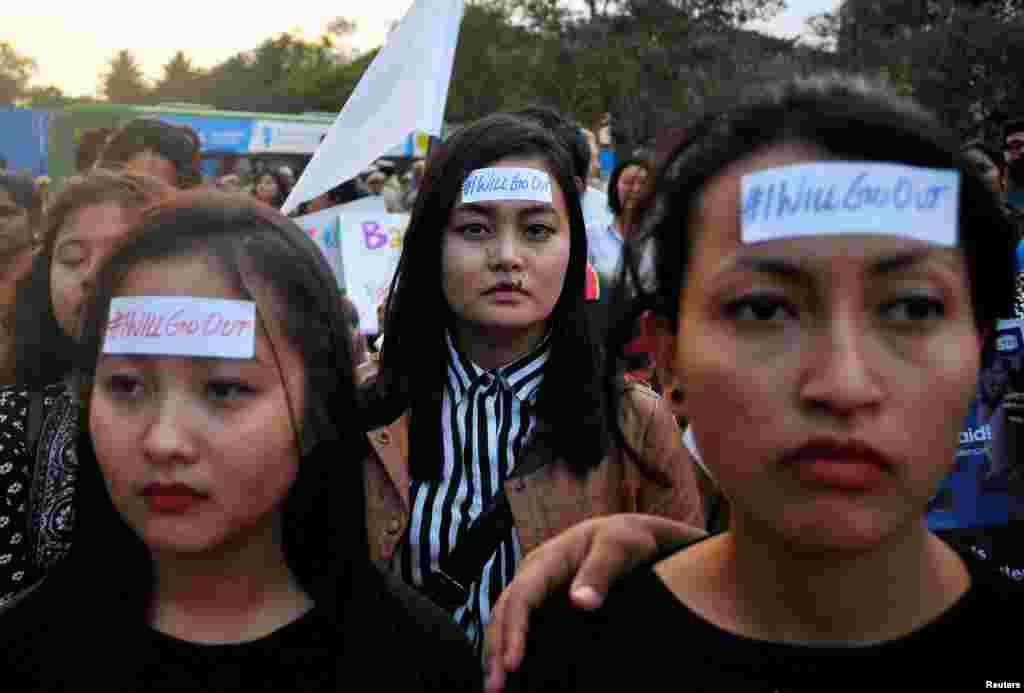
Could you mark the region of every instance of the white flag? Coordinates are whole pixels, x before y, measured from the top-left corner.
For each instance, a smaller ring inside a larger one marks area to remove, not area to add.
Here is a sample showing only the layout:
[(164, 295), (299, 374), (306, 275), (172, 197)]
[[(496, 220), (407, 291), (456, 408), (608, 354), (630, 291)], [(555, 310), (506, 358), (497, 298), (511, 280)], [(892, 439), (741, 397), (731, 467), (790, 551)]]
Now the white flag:
[(301, 203), (314, 198), (356, 175), (374, 160), (405, 139), (411, 132), (419, 130), (440, 136), (459, 27), (464, 9), (464, 0), (416, 0), (398, 26), (393, 30), (359, 82), (282, 207), (287, 214)]

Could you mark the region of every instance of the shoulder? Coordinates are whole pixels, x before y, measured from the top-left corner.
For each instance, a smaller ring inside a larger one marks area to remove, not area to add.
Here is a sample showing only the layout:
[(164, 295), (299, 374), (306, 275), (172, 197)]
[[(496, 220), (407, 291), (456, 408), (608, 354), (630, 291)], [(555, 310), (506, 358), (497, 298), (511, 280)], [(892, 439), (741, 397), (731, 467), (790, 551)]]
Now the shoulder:
[(552, 596), (532, 616), (525, 656), (520, 672), (512, 677), (510, 689), (519, 692), (579, 690), (613, 690), (628, 685), (644, 690), (650, 690), (638, 682), (649, 679), (651, 667), (635, 666), (633, 662), (670, 661), (682, 664), (685, 648), (680, 646), (674, 629), (680, 608), (655, 575), (650, 562), (635, 568), (616, 582), (599, 611), (587, 612), (574, 608), (565, 592)]
[(443, 610), (414, 589), (393, 575), (384, 574), (385, 587), (401, 611), (404, 622), (399, 628), (407, 644), (406, 657), (415, 657), (420, 664), (426, 690), (449, 691), (477, 691), (482, 689), (482, 670), (464, 634)]

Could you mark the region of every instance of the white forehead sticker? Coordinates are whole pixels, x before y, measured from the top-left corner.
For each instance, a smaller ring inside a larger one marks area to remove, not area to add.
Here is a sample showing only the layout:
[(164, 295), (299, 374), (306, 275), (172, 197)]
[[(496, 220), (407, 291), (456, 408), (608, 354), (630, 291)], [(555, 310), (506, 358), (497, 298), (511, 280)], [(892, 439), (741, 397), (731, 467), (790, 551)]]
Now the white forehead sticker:
[(552, 204), (551, 179), (547, 172), (531, 168), (496, 167), (473, 170), (463, 182), (460, 204), (502, 200), (534, 201)]
[(749, 174), (742, 177), (740, 217), (742, 242), (749, 243), (795, 237), (857, 233), (895, 235), (945, 246), (955, 246), (957, 242), (960, 179), (958, 171), (873, 162), (816, 162), (781, 167)]
[(254, 358), (255, 352), (255, 304), (251, 301), (171, 296), (134, 296), (112, 298), (103, 348), (104, 354), (186, 356), (240, 359)]

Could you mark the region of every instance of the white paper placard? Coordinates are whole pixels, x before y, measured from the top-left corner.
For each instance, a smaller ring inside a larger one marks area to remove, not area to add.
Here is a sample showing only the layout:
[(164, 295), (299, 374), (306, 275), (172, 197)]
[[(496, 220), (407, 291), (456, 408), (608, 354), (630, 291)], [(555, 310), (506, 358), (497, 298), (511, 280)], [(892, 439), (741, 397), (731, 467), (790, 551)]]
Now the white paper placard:
[(956, 246), (959, 209), (959, 172), (876, 162), (817, 162), (780, 167), (748, 174), (742, 177), (740, 215), (742, 242), (749, 243), (796, 237), (855, 233), (895, 235), (946, 246)]
[(464, 11), (464, 0), (416, 0), (396, 28), (392, 30), (361, 78), (282, 206), (282, 212), (286, 213), (356, 175), (375, 159), (405, 140), (413, 132), (423, 132), (440, 137), (460, 24)]
[(489, 201), (504, 200), (535, 201), (552, 204), (551, 179), (547, 172), (531, 168), (503, 167), (477, 169), (470, 173), (463, 183), (460, 204), (466, 204)]
[(185, 356), (244, 359), (255, 356), (255, 303), (247, 301), (181, 296), (133, 296), (112, 298), (103, 347), (104, 354)]
[(356, 307), (360, 317), (360, 329), (365, 334), (376, 334), (379, 329), (376, 310), (378, 305), (385, 300), (402, 251), (405, 231), (411, 216), (407, 214), (389, 214), (385, 212), (360, 211), (350, 212), (343, 207), (339, 217), (341, 244), (341, 252), (348, 297)]

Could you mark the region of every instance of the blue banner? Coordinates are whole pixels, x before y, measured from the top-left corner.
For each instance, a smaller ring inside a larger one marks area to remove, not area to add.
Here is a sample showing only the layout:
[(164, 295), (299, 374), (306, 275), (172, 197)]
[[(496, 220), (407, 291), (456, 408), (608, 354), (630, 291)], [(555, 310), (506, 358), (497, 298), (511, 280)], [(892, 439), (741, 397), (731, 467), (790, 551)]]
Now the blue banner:
[(249, 151), (253, 130), (253, 120), (249, 118), (240, 118), (197, 116), (177, 114), (160, 114), (157, 119), (171, 124), (186, 125), (195, 130), (200, 139), (202, 152), (219, 152), (243, 154)]
[(48, 171), (48, 135), (50, 115), (47, 111), (10, 107), (0, 107), (0, 156), (6, 158), (10, 170), (18, 172), (29, 172), (33, 176), (47, 175)]

